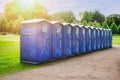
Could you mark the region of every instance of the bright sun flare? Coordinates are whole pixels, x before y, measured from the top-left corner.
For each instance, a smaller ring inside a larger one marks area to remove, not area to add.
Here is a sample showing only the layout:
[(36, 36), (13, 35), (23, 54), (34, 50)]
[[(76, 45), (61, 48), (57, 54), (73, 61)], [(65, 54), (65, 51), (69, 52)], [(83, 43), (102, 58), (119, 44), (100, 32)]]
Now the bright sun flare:
[(19, 0), (19, 4), (22, 9), (29, 9), (33, 7), (34, 3), (34, 1), (32, 0)]

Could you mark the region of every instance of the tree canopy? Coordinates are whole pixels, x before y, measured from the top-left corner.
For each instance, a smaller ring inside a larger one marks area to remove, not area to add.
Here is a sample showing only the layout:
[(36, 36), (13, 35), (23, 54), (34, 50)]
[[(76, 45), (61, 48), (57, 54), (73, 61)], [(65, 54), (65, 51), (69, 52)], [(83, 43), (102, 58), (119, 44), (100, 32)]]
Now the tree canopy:
[(72, 11), (68, 11), (58, 12), (51, 15), (49, 15), (45, 7), (40, 4), (39, 1), (40, 0), (12, 0), (12, 1), (6, 4), (5, 6), (5, 10), (4, 17), (0, 17), (0, 32), (6, 32), (19, 33), (20, 29), (20, 22), (24, 20), (38, 18), (42, 18), (50, 20), (54, 20), (62, 22), (75, 23), (79, 23), (86, 26), (92, 26), (96, 27), (109, 28), (113, 30), (113, 33), (120, 33), (120, 14), (112, 14), (108, 16), (105, 19), (105, 17), (102, 13), (101, 14), (99, 10), (96, 10), (92, 12), (93, 11), (85, 11), (81, 13), (80, 12), (81, 21), (79, 22), (77, 21), (73, 12)]
[(119, 26), (120, 24), (120, 14), (112, 14), (108, 16), (107, 15), (106, 20), (109, 26), (110, 26), (114, 21), (117, 26)]
[(13, 19), (12, 20), (18, 19), (18, 15), (19, 17), (20, 15), (25, 19), (40, 18), (48, 18), (49, 16), (48, 17), (48, 13), (46, 9), (46, 8), (41, 5), (38, 0), (12, 0), (12, 1), (6, 4), (5, 7), (5, 17), (9, 20)]
[(115, 23), (114, 21), (111, 25), (112, 33), (117, 34), (118, 33), (118, 29), (116, 24)]
[(120, 34), (120, 24), (118, 27), (118, 34)]
[(106, 21), (104, 21), (102, 25), (102, 29), (103, 28), (109, 29), (109, 27)]
[(51, 15), (52, 19), (53, 20), (57, 20), (58, 21), (71, 23), (75, 21), (76, 21), (75, 15), (74, 15), (72, 11), (66, 11), (64, 12), (59, 12)]
[(85, 20), (86, 21), (88, 22), (86, 23), (92, 22), (96, 22), (101, 24), (105, 21), (105, 17), (101, 12), (100, 14), (99, 10), (96, 10), (92, 12), (90, 11), (85, 11), (82, 13), (80, 13), (81, 21), (81, 22)]

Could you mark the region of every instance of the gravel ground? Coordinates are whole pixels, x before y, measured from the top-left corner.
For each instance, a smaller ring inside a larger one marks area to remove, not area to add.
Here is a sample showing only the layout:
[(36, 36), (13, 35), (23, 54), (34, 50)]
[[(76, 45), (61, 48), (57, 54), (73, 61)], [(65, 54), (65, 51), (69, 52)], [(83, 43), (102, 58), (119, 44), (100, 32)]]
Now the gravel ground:
[(21, 72), (14, 74), (8, 75), (0, 78), (0, 80), (120, 80), (120, 45), (114, 45), (113, 48), (110, 48), (105, 50), (94, 52), (84, 55), (74, 57), (59, 61), (54, 64), (52, 64), (42, 67), (34, 69)]

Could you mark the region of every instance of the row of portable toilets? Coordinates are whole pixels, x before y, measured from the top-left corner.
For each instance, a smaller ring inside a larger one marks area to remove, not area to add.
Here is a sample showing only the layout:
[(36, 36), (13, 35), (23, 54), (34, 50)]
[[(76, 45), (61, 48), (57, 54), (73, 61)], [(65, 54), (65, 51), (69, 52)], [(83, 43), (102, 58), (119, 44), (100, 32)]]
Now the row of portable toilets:
[(90, 52), (99, 50), (112, 47), (112, 31), (109, 29), (98, 28), (81, 26), (76, 24), (72, 25), (68, 23), (52, 22), (45, 20), (26, 20), (28, 21), (23, 21), (21, 24), (21, 33), (20, 31), (21, 37), (21, 58), (21, 62), (36, 64), (40, 63), (57, 59), (61, 58), (65, 58), (71, 56), (75, 56), (73, 55), (88, 53)]

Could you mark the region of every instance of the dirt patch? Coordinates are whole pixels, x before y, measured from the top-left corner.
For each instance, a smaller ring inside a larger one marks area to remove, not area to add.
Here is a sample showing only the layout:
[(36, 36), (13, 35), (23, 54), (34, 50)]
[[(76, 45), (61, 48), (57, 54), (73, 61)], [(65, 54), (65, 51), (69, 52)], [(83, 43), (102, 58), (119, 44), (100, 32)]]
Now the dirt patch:
[(18, 73), (5, 76), (0, 78), (0, 80), (120, 80), (120, 45), (114, 45), (113, 48), (108, 49), (100, 51), (94, 52), (84, 55), (74, 57), (59, 61), (59, 62), (54, 64), (39, 68), (31, 70), (25, 71)]

